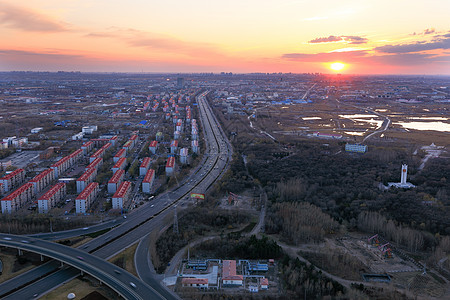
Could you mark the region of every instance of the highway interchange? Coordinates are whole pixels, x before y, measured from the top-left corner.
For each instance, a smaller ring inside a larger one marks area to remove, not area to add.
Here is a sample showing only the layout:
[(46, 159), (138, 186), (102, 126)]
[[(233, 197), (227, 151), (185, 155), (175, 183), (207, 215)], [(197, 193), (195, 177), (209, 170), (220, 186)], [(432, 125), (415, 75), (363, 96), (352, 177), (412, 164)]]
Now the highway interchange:
[[(206, 91), (197, 97), (200, 118), (207, 147), (201, 166), (196, 169), (194, 173), (179, 183), (176, 188), (158, 196), (152, 201), (131, 212), (126, 219), (115, 220), (91, 227), (56, 233), (40, 234), (33, 237), (26, 237), (7, 235), (0, 235), (0, 244), (35, 252), (57, 259), (72, 267), (58, 268), (59, 264), (51, 261), (0, 285), (0, 296), (4, 299), (29, 299), (42, 294), (56, 286), (79, 275), (79, 269), (95, 277), (110, 287), (126, 299), (146, 299), (151, 294), (153, 299), (177, 299), (177, 296), (164, 287), (149, 274), (142, 274), (143, 281), (121, 269), (121, 274), (117, 274), (117, 267), (105, 261), (137, 242), (154, 229), (165, 227), (166, 215), (173, 215), (173, 207), (192, 201), (189, 197), (192, 192), (203, 193), (219, 178), (226, 168), (231, 157), (232, 152), (231, 147), (224, 133), (206, 100)], [(60, 245), (59, 256), (50, 252), (56, 244), (37, 239), (59, 239), (77, 236), (107, 228), (115, 227), (105, 234), (87, 243), (76, 249)], [(135, 258), (137, 264), (148, 264), (147, 255)], [(27, 243), (20, 242), (26, 239), (31, 242)], [(140, 250), (148, 253), (148, 249)]]

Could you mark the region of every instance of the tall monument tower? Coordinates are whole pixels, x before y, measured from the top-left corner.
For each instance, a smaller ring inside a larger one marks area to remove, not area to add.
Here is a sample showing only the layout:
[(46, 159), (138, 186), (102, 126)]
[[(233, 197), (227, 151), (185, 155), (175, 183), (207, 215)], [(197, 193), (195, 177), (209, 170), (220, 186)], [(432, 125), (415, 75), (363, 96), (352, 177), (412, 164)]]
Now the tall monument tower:
[(407, 179), (407, 171), (408, 165), (404, 164), (402, 166), (401, 175), (401, 179), (400, 183), (403, 185), (406, 185)]

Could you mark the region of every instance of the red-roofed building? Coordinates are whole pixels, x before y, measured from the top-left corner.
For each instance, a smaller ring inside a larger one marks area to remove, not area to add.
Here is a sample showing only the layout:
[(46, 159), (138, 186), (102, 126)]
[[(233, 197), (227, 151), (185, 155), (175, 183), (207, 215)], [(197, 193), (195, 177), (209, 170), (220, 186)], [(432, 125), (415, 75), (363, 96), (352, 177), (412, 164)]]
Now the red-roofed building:
[(149, 147), (149, 151), (153, 154), (156, 154), (158, 143), (156, 140), (154, 140), (150, 143)]
[(97, 138), (99, 139), (93, 139), (89, 140), (92, 141), (95, 145), (95, 147), (100, 147), (105, 145), (110, 142), (110, 139), (101, 138), (103, 139)]
[(117, 161), (112, 168), (113, 173), (117, 172), (120, 169), (124, 170), (127, 164), (127, 159), (124, 157), (121, 158)]
[(32, 183), (26, 183), (17, 189), (1, 200), (1, 205), (2, 213), (11, 213), (16, 211), (23, 206), (26, 202), (30, 201), (35, 194), (34, 191), (34, 187)]
[(106, 151), (111, 145), (109, 142), (108, 144), (106, 144), (95, 152), (91, 157), (90, 155), (90, 163), (94, 161), (95, 159), (99, 157), (103, 157)]
[(116, 143), (118, 139), (118, 136), (114, 136), (110, 138), (109, 143), (113, 145), (113, 147)]
[(37, 202), (39, 214), (40, 213), (47, 213), (51, 208), (55, 207), (57, 203), (63, 199), (66, 194), (66, 184), (61, 182), (59, 183), (58, 183), (52, 187), (38, 199), (38, 204)]
[(114, 174), (108, 182), (107, 189), (108, 189), (108, 193), (112, 194), (116, 192), (118, 187), (122, 183), (124, 178), (125, 172), (124, 170), (118, 170), (118, 171), (114, 173)]
[(91, 204), (95, 199), (98, 193), (99, 189), (99, 184), (96, 182), (91, 182), (80, 194), (75, 200), (75, 203), (76, 213), (86, 213), (89, 209), (91, 205)]
[(113, 162), (116, 163), (120, 158), (125, 157), (126, 157), (126, 149), (120, 149), (115, 155), (113, 158)]
[(48, 186), (55, 178), (54, 173), (55, 175), (55, 171), (50, 168), (43, 171), (37, 175), (32, 179), (28, 182), (33, 184), (35, 191), (34, 191), (36, 194), (40, 192)]
[(127, 203), (131, 190), (131, 182), (127, 181), (124, 181), (119, 187), (114, 195), (113, 194), (112, 201), (112, 208), (115, 209), (122, 209), (125, 203), (126, 204)]
[(12, 173), (7, 174), (1, 178), (0, 177), (0, 182), (3, 186), (3, 192), (8, 192), (12, 190), (17, 187), (24, 182), (25, 178), (25, 173), (24, 169), (17, 169), (11, 172)]
[(124, 148), (127, 152), (128, 153), (133, 147), (133, 141), (130, 141), (130, 140), (126, 142), (122, 147), (123, 150)]
[(194, 287), (206, 289), (208, 288), (208, 279), (206, 278), (182, 278), (182, 280), (181, 282), (183, 287)]
[(135, 146), (138, 141), (138, 135), (135, 134), (131, 136), (129, 140), (130, 141), (132, 142), (132, 147), (136, 147)]
[(87, 186), (89, 184), (93, 182), (94, 181), (97, 174), (97, 169), (93, 168), (86, 170), (76, 181), (77, 191), (77, 193), (81, 193)]
[(91, 151), (92, 151), (94, 147), (94, 143), (91, 141), (89, 141), (85, 143), (81, 146), (81, 149), (85, 155)]
[(150, 166), (151, 160), (151, 158), (149, 157), (145, 157), (142, 162), (139, 169), (139, 176), (144, 176), (147, 172)]
[(151, 191), (152, 186), (154, 181), (155, 175), (155, 170), (151, 169), (149, 169), (146, 174), (142, 182), (142, 191), (145, 193), (149, 194)]
[(55, 178), (57, 178), (63, 174), (67, 169), (74, 165), (77, 161), (83, 157), (83, 149), (79, 149), (74, 152), (64, 157), (55, 163), (50, 166), (50, 168), (54, 169), (55, 173), (54, 173)]
[(224, 286), (228, 286), (233, 285), (231, 286), (242, 285), (243, 283), (243, 276), (241, 275), (237, 275), (236, 270), (236, 261), (234, 260), (223, 260), (222, 269), (222, 283)]
[(263, 290), (267, 290), (269, 285), (269, 283), (268, 278), (260, 278), (260, 288)]
[(167, 161), (165, 169), (166, 173), (166, 175), (170, 175), (173, 174), (175, 166), (175, 158), (173, 157), (169, 157)]
[(192, 140), (191, 144), (192, 146), (192, 150), (193, 152), (198, 154), (199, 152), (199, 145), (198, 140)]
[(172, 154), (176, 154), (178, 146), (178, 140), (172, 140), (170, 145), (171, 153)]
[(85, 169), (87, 171), (89, 169), (93, 168), (97, 170), (98, 172), (98, 170), (102, 164), (103, 163), (103, 159), (102, 157), (98, 157), (94, 159)]

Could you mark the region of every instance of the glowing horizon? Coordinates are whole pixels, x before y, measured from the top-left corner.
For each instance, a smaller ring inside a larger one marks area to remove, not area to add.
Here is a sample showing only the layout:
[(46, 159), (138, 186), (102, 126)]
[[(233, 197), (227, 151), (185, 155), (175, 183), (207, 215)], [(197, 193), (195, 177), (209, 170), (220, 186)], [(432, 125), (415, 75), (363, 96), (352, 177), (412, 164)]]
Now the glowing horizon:
[(0, 50), (0, 71), (24, 70), (39, 71), (158, 72), (287, 72), (300, 73), (311, 72), (332, 73), (330, 63), (341, 62), (346, 65), (339, 72), (346, 74), (435, 74), (450, 75), (450, 31), (447, 14), (450, 9), (450, 0), (436, 0), (424, 7), (422, 0), (409, 1), (407, 7), (401, 3), (385, 0), (369, 3), (353, 0), (336, 1), (288, 0), (278, 3), (268, 0), (232, 0), (225, 2), (203, 0), (159, 2), (152, 0), (129, 0), (126, 5), (122, 1), (92, 0), (29, 0), (25, 5), (13, 0), (4, 0), (0, 5), (0, 32), (2, 39)]

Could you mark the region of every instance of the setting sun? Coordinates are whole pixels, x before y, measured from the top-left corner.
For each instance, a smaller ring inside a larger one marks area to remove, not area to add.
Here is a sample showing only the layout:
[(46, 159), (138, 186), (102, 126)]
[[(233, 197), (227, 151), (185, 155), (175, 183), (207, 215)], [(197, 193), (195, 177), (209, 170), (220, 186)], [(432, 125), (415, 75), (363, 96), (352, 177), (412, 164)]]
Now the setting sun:
[(336, 63), (332, 63), (330, 66), (331, 69), (335, 71), (339, 71), (343, 69), (346, 65), (342, 63), (338, 62), (334, 62)]

